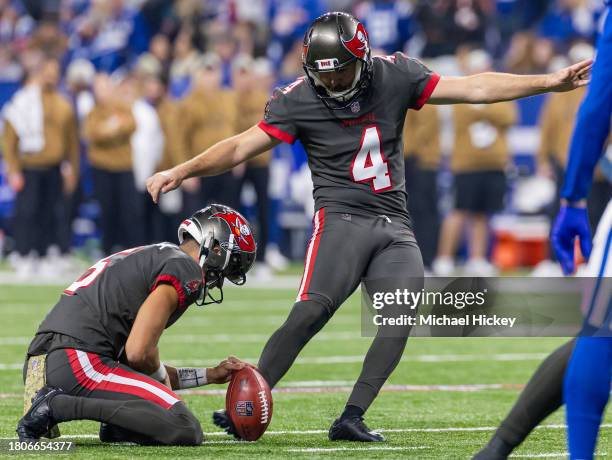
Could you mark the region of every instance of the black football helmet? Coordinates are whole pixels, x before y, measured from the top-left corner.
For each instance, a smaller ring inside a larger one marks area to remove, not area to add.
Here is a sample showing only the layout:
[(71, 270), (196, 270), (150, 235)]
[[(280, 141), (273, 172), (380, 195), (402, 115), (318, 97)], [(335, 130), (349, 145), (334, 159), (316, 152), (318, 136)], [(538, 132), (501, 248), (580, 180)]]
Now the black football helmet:
[[(302, 58), (303, 67), (309, 82), (323, 102), (331, 109), (345, 109), (369, 88), (372, 76), (372, 60), (368, 36), (363, 24), (350, 14), (339, 12), (332, 12), (321, 16), (314, 21), (306, 32), (303, 43)], [(340, 92), (335, 92), (326, 87), (320, 79), (319, 74), (325, 72), (336, 71), (353, 63), (357, 62), (353, 84), (348, 88)]]
[[(205, 289), (198, 304), (220, 303), (223, 299), (223, 293), (222, 289), (224, 278), (237, 285), (243, 285), (246, 281), (246, 274), (253, 265), (256, 255), (256, 243), (248, 221), (239, 213), (228, 206), (217, 204), (212, 204), (194, 213), (191, 217), (182, 222), (178, 230), (179, 243), (182, 244), (186, 234), (190, 235), (200, 246), (199, 262), (205, 276)], [(220, 298), (214, 299), (209, 291), (217, 287), (220, 291)], [(210, 302), (203, 301), (205, 296), (209, 296)]]

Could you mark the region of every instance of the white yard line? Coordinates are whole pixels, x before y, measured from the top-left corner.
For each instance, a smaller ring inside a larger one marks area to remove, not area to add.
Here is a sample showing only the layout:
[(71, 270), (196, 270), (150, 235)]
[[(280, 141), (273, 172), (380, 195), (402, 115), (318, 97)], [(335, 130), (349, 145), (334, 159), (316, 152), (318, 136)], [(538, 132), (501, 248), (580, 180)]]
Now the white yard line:
[[(472, 384), (450, 385), (407, 385), (389, 384), (384, 386), (381, 391), (388, 392), (430, 392), (434, 391), (451, 392), (477, 392), (489, 390), (509, 389), (514, 390), (523, 388), (523, 384)], [(342, 393), (351, 391), (354, 383), (353, 381), (292, 381), (284, 383), (272, 390), (274, 394), (285, 393), (296, 393), (300, 394), (319, 393)], [(202, 396), (219, 395), (225, 395), (227, 390), (223, 388), (208, 389), (196, 388), (197, 389), (177, 390), (177, 393), (181, 395), (198, 395)], [(20, 398), (23, 396), (19, 393), (0, 393), (0, 399)]]
[(429, 449), (429, 446), (403, 446), (405, 447), (397, 446), (375, 446), (371, 447), (348, 447), (326, 448), (295, 448), (285, 449), (286, 452), (316, 453), (334, 452), (355, 451), (359, 452), (378, 451), (401, 451), (412, 450)]
[[(15, 273), (11, 271), (0, 271), (0, 284), (38, 286), (58, 286), (58, 291), (64, 288), (74, 280), (78, 273), (73, 273), (66, 275), (60, 275), (52, 277), (32, 279), (30, 278), (25, 279), (19, 276)], [(245, 286), (252, 289), (267, 289), (271, 290), (280, 289), (292, 289), (297, 292), (301, 276), (281, 275), (273, 277), (271, 281), (264, 283), (258, 282), (249, 278)], [(237, 288), (230, 283), (229, 282), (226, 288), (230, 290)]]
[[(564, 452), (558, 453), (552, 453), (530, 454), (510, 454), (510, 458), (557, 458), (567, 459), (570, 453)], [(607, 456), (607, 452), (596, 453), (597, 457), (603, 456)]]
[(568, 457), (568, 453), (566, 452), (559, 452), (557, 453), (552, 453), (530, 454), (513, 454), (509, 456), (512, 458), (562, 458), (567, 459)]
[[(391, 384), (383, 386), (381, 391), (386, 392), (429, 392), (433, 391), (456, 392), (477, 392), (496, 389), (521, 389), (524, 385), (510, 384), (475, 384), (453, 385), (404, 385)], [(292, 387), (280, 386), (272, 390), (274, 394), (283, 393), (296, 393), (300, 394), (317, 393), (341, 393), (350, 392), (353, 387), (353, 382), (346, 386), (336, 386), (332, 385), (316, 386), (303, 385), (297, 386), (304, 382), (294, 382)], [(226, 395), (226, 390), (222, 388), (220, 389), (201, 389), (179, 390), (176, 393), (191, 395)], [(323, 380), (321, 383), (326, 384)]]
[[(204, 334), (197, 334), (170, 335), (162, 337), (162, 343), (255, 343), (264, 342), (269, 339), (270, 334)], [(317, 341), (340, 341), (360, 339), (362, 338), (359, 331), (346, 332), (323, 332), (317, 335)], [(0, 345), (9, 345), (17, 346), (28, 345), (31, 341), (33, 337), (29, 336), (15, 336), (13, 337), (0, 337)], [(190, 320), (190, 325), (194, 325), (194, 321)]]
[[(494, 431), (498, 427), (486, 426), (480, 427), (454, 427), (432, 428), (408, 428), (386, 429), (376, 429), (374, 430), (383, 433), (432, 433), (463, 432)], [(310, 435), (327, 434), (329, 430), (269, 430), (264, 434), (268, 436), (301, 435)], [(64, 435), (63, 438), (72, 439), (97, 439), (99, 434), (77, 434), (73, 435)], [(535, 427), (539, 430), (554, 429), (565, 429), (567, 425), (561, 424), (548, 424)], [(228, 436), (224, 431), (216, 431), (214, 432), (205, 432), (204, 436)], [(599, 428), (606, 429), (612, 428), (612, 424), (602, 424)], [(15, 439), (14, 437), (0, 437), (0, 440), (6, 440)], [(604, 453), (599, 455), (606, 455)], [(523, 456), (522, 454), (516, 456)], [(531, 455), (526, 456), (531, 457)]]
[[(413, 355), (406, 353), (402, 358), (402, 362), (442, 363), (457, 362), (517, 361), (539, 361), (545, 358), (549, 353), (484, 354), (435, 354)], [(303, 365), (318, 364), (345, 364), (362, 363), (365, 355), (340, 355), (338, 356), (306, 357), (298, 358), (294, 363)], [(168, 361), (180, 366), (187, 365), (207, 365), (218, 364), (219, 359), (197, 360), (174, 360), (168, 359)], [(246, 361), (256, 362), (259, 358), (241, 358)]]
[[(549, 354), (545, 353), (506, 353), (504, 354), (435, 354), (413, 355), (407, 354), (402, 358), (402, 362), (443, 363), (457, 362), (518, 361), (538, 361), (543, 359)], [(305, 357), (296, 359), (295, 364), (307, 365), (318, 364), (326, 365), (337, 364), (346, 364), (359, 363), (363, 362), (364, 355), (341, 356)], [(168, 359), (168, 362), (178, 366), (209, 366), (218, 364), (223, 358), (213, 358), (202, 360), (176, 360)], [(21, 370), (24, 363), (0, 363), (0, 371), (15, 370)], [(251, 362), (258, 362), (258, 357), (244, 357), (243, 360)]]

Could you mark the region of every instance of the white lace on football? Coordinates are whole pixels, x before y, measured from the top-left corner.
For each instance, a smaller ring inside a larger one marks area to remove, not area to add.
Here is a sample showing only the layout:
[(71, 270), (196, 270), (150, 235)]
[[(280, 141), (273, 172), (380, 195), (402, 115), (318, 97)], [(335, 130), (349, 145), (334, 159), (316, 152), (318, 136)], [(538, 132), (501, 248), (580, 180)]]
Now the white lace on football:
[(260, 423), (264, 425), (268, 423), (269, 415), (269, 406), (265, 391), (263, 390), (262, 390), (258, 392), (258, 394), (261, 408), (261, 412)]

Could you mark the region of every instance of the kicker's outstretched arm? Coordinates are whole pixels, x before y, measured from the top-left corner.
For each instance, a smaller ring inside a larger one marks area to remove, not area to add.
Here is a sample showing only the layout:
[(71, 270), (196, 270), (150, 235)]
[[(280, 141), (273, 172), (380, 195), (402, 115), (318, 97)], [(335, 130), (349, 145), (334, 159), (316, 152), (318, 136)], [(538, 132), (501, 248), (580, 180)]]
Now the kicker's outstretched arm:
[(432, 104), (480, 103), (492, 103), (517, 99), (547, 92), (566, 92), (586, 85), (589, 81), (589, 75), (592, 65), (592, 60), (586, 60), (550, 74), (538, 75), (521, 75), (502, 73), (488, 72), (462, 77), (442, 77), (433, 92), (427, 103)]
[(186, 179), (192, 177), (217, 175), (229, 170), (247, 160), (275, 147), (280, 141), (270, 136), (257, 126), (253, 127), (237, 135), (219, 142), (192, 159), (180, 164), (173, 168), (156, 174), (147, 180), (147, 189), (154, 202), (158, 202), (160, 194), (176, 189)]

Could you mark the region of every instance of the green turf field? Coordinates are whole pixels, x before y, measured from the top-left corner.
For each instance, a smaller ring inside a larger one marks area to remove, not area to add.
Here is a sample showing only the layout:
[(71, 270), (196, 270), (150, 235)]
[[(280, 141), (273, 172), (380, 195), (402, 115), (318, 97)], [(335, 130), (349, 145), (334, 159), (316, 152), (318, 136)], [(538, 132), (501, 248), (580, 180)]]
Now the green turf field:
[[(64, 436), (80, 435), (74, 439), (79, 457), (95, 459), (141, 457), (186, 458), (192, 457), (229, 458), (338, 458), (350, 456), (362, 458), (467, 458), (481, 447), (510, 407), (518, 392), (518, 384), (524, 384), (541, 359), (564, 340), (556, 339), (411, 339), (402, 362), (368, 413), (366, 420), (370, 427), (385, 431), (389, 442), (373, 445), (328, 442), (326, 431), (343, 406), (351, 384), (360, 371), (360, 361), (371, 339), (360, 337), (359, 296), (354, 296), (339, 311), (327, 326), (305, 349), (297, 362), (279, 385), (283, 392), (274, 393), (274, 415), (267, 433), (256, 443), (235, 442), (216, 430), (211, 421), (211, 412), (224, 406), (224, 394), (187, 394), (183, 397), (202, 422), (207, 441), (198, 448), (162, 448), (101, 445), (96, 438), (97, 424), (90, 422), (74, 422), (60, 426)], [(213, 364), (230, 354), (255, 362), (269, 334), (283, 322), (295, 295), (294, 290), (268, 290), (243, 288), (227, 290), (225, 304), (201, 308), (193, 306), (162, 338), (160, 349), (165, 362), (184, 366)], [(58, 297), (61, 287), (2, 286), (0, 290), (0, 307), (3, 323), (0, 333), (0, 438), (11, 437), (22, 409), (21, 364), (26, 347), (39, 322)], [(517, 457), (562, 458), (566, 449), (563, 413), (559, 412), (550, 417), (516, 453)], [(599, 452), (612, 456), (612, 420), (608, 409), (607, 425), (603, 428), (599, 443)], [(220, 386), (209, 386), (205, 390), (224, 389)]]

